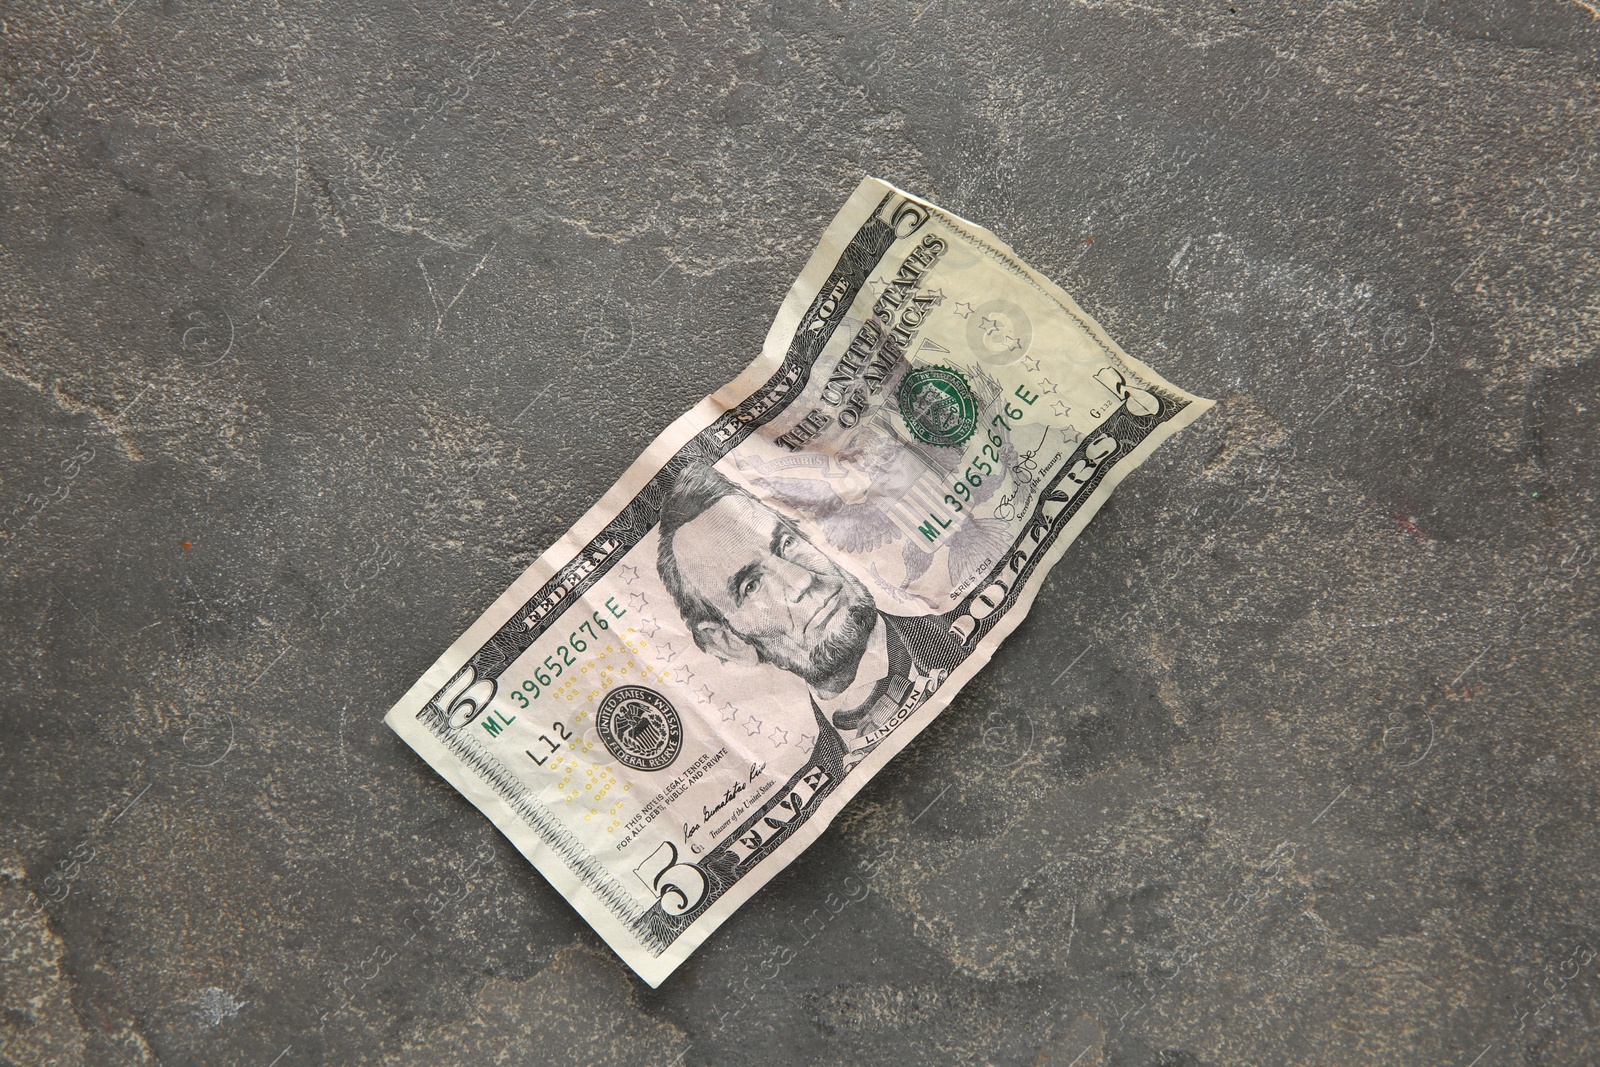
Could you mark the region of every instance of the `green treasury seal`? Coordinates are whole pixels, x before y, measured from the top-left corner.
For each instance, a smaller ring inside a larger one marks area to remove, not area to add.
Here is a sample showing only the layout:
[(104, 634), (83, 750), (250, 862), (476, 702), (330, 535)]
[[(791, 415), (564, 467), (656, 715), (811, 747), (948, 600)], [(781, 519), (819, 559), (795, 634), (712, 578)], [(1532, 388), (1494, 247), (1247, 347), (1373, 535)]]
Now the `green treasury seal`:
[(969, 385), (959, 372), (944, 366), (914, 368), (903, 379), (897, 392), (899, 410), (909, 430), (919, 440), (936, 446), (958, 446), (968, 440), (975, 431), (977, 420), (977, 405)]
[(661, 694), (642, 686), (620, 686), (606, 695), (596, 712), (596, 729), (605, 746), (620, 763), (635, 770), (656, 771), (669, 766), (679, 754), (683, 740), (681, 720), (674, 707)]

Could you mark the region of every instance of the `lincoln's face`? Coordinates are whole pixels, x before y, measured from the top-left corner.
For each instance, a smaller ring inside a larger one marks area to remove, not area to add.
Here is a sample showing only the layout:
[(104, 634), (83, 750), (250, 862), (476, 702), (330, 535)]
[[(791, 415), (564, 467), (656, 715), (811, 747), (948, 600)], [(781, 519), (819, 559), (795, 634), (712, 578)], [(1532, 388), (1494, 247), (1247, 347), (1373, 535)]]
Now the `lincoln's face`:
[(797, 673), (821, 691), (842, 690), (851, 681), (877, 619), (875, 603), (862, 583), (823, 554), (782, 517), (753, 498), (738, 494), (723, 497), (677, 530), (671, 546), (683, 579), (701, 599), (716, 610), (725, 625), (712, 622), (702, 625), (722, 632), (704, 633), (712, 648), (733, 659), (740, 643), (754, 650), (758, 659)]

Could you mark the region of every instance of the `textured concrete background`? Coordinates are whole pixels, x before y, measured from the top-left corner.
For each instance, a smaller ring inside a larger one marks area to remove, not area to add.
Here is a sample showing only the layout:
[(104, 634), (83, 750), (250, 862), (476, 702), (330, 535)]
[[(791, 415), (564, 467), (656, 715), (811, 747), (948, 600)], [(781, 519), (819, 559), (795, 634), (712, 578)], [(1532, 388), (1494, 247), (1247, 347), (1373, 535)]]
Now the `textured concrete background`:
[[(0, 116), (0, 1059), (19, 1064), (1042, 1064), (1577, 1064), (1600, 1062), (1597, 437), (1600, 388), (1600, 5), (1582, 0), (688, 3), (211, 3), (6, 4)], [(993, 228), (1167, 376), (1225, 403), (1130, 480), (1053, 574), (1027, 623), (938, 723), (868, 789), (839, 823), (655, 992), (638, 983), (485, 821), (381, 725), (381, 715), (462, 628), (679, 413), (745, 366), (825, 223), (864, 172), (885, 177)]]

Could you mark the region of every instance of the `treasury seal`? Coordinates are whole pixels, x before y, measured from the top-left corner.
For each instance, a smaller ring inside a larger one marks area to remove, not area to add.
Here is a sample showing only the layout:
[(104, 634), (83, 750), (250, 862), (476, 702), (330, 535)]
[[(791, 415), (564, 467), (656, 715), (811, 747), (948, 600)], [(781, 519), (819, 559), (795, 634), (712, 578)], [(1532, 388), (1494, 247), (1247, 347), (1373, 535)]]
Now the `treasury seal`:
[(914, 368), (904, 377), (897, 391), (898, 407), (908, 429), (919, 441), (938, 446), (959, 446), (971, 437), (977, 425), (977, 404), (969, 385), (959, 372), (944, 366)]
[(618, 762), (634, 770), (655, 771), (670, 766), (680, 753), (683, 739), (681, 719), (672, 704), (659, 693), (641, 686), (620, 686), (607, 694), (596, 712), (596, 730), (604, 745)]

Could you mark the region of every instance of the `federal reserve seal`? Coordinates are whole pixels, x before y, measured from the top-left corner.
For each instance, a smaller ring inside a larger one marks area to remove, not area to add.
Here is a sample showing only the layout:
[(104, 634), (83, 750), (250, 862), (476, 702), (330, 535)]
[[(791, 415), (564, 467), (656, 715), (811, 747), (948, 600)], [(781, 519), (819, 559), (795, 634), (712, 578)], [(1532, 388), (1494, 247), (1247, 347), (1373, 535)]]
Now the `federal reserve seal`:
[(898, 408), (909, 430), (919, 441), (938, 446), (960, 446), (973, 435), (977, 422), (977, 404), (969, 385), (959, 372), (943, 366), (913, 368), (903, 379), (897, 392)]
[(607, 749), (617, 761), (634, 770), (655, 771), (671, 765), (681, 751), (683, 736), (681, 719), (669, 701), (657, 692), (641, 686), (621, 686), (608, 693), (596, 712), (596, 730)]

